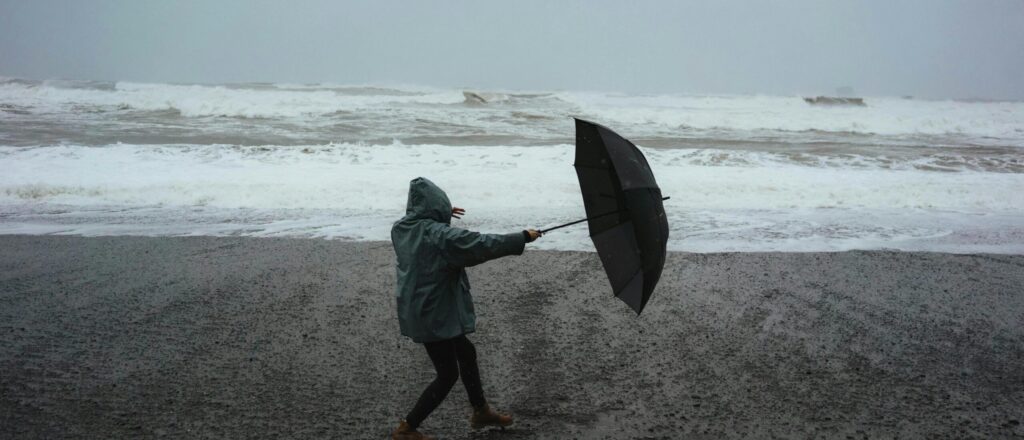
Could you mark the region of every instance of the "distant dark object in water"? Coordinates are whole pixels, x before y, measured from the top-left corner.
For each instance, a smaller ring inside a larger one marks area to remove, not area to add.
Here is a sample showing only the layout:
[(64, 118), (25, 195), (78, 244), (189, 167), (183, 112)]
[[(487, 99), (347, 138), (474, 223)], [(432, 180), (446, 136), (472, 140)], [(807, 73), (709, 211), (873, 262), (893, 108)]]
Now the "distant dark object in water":
[(463, 91), (464, 99), (465, 97), (464, 103), (471, 104), (485, 104), (485, 103), (507, 99), (504, 95), (492, 94), (488, 94), (477, 92), (467, 91)]
[(903, 94), (902, 99), (909, 100), (911, 100), (915, 98), (911, 95), (904, 95)]
[(485, 104), (515, 100), (518, 101), (529, 99), (550, 97), (551, 93), (537, 93), (533, 94), (527, 93), (511, 94), (491, 92), (483, 92), (463, 91), (464, 99), (464, 104)]
[(803, 98), (805, 102), (814, 105), (843, 105), (862, 106), (866, 106), (862, 98), (844, 97), (833, 97), (819, 96), (814, 98), (808, 97)]

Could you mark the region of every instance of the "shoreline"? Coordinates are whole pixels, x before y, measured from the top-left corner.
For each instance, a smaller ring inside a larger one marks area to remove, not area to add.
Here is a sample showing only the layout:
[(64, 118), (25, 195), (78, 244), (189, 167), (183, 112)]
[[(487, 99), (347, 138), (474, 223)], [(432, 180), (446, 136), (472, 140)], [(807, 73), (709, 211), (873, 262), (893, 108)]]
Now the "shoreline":
[[(422, 429), (444, 438), (592, 438), (907, 437), (984, 438), (1024, 436), (1021, 415), (1024, 410), (1024, 255), (865, 251), (786, 253), (669, 253), (662, 280), (640, 318), (612, 296), (597, 256), (593, 252), (528, 250), (525, 254), (469, 268), (479, 327), (471, 337), (478, 349), (485, 394), (495, 406), (516, 416), (516, 425), (503, 432), (472, 434), (466, 421), (469, 406), (459, 383)], [(0, 436), (17, 438), (250, 436), (363, 438), (387, 436), (434, 374), (423, 348), (399, 335), (393, 302), (394, 258), (389, 243), (290, 238), (192, 237), (94, 237), (0, 235), (0, 410)]]

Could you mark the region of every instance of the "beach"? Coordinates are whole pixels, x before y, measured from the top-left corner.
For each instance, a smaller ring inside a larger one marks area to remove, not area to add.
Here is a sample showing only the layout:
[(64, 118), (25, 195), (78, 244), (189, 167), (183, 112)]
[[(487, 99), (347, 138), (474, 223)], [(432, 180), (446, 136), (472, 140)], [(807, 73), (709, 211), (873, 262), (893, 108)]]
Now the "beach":
[(963, 1), (788, 2), (463, 2), (451, 8), (423, 2), (278, 2), (0, 1), (0, 440), (45, 439), (545, 439), (1024, 439), (1024, 72), (1024, 0), (1002, 0), (967, 9)]
[[(658, 288), (640, 317), (613, 296), (596, 253), (528, 249), (523, 256), (506, 258), (468, 269), (478, 317), (478, 331), (470, 337), (478, 349), (485, 392), (492, 405), (515, 415), (512, 429), (473, 434), (468, 425), (469, 406), (460, 383), (421, 429), (445, 439), (518, 438), (1010, 438), (1024, 436), (1024, 294), (1024, 256), (883, 251), (780, 253), (670, 253)], [(101, 237), (2, 235), (0, 250), (0, 438), (383, 438), (409, 410), (434, 373), (424, 349), (399, 335), (394, 302), (395, 264), (390, 243), (314, 239), (230, 237)]]

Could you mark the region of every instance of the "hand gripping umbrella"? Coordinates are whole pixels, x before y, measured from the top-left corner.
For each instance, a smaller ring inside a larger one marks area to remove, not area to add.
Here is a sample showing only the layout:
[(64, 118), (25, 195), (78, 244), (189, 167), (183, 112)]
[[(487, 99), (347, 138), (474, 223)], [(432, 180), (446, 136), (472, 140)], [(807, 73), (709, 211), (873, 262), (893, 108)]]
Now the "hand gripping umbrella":
[(663, 204), (663, 199), (647, 160), (635, 145), (606, 127), (576, 118), (576, 149), (575, 166), (588, 218), (539, 231), (545, 232), (586, 221), (593, 241), (609, 279), (615, 295), (639, 314), (647, 303), (660, 277), (665, 261), (668, 226)]

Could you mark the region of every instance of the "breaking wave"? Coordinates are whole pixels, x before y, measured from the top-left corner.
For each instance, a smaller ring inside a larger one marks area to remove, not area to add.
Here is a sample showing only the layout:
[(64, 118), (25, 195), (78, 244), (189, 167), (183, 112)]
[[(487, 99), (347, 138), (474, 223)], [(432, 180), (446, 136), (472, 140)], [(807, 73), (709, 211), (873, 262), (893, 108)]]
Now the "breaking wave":
[[(160, 145), (58, 146), (0, 149), (0, 167), (7, 171), (0, 180), (0, 233), (42, 233), (175, 235), (179, 234), (303, 236), (387, 240), (390, 223), (403, 214), (408, 180), (422, 175), (434, 179), (469, 215), (458, 225), (496, 232), (554, 225), (584, 216), (578, 186), (572, 167), (573, 145), (534, 147), (396, 145), (331, 144), (302, 146)], [(707, 251), (740, 250), (827, 250), (887, 247), (914, 250), (1021, 252), (1024, 244), (1024, 173), (977, 172), (968, 167), (942, 172), (920, 167), (912, 161), (848, 163), (849, 158), (803, 162), (772, 153), (679, 149), (644, 149), (664, 194), (672, 196), (665, 207), (672, 229), (669, 249)], [(584, 227), (551, 234), (540, 246), (552, 249), (590, 249)]]
[(591, 93), (563, 93), (559, 97), (578, 106), (581, 112), (599, 120), (639, 126), (651, 126), (677, 130), (725, 130), (840, 133), (876, 135), (951, 135), (1009, 140), (1017, 146), (1024, 146), (1024, 102), (974, 102), (915, 100), (882, 97), (866, 98), (866, 107), (820, 107), (807, 105), (800, 97), (780, 96), (684, 96), (668, 95), (640, 96)]
[[(216, 205), (221, 207), (390, 209), (403, 204), (406, 181), (420, 175), (433, 176), (455, 188), (477, 194), (475, 203), (485, 206), (556, 206), (570, 204), (578, 197), (577, 183), (571, 169), (573, 146), (565, 145), (542, 147), (456, 147), (437, 145), (395, 145), (314, 145), (301, 147), (204, 145), (113, 145), (102, 147), (60, 146), (6, 149), (0, 155), (0, 166), (9, 171), (0, 181), (0, 189), (9, 203), (21, 200), (47, 200), (71, 204), (111, 203), (116, 204)], [(937, 209), (980, 213), (1022, 209), (1024, 202), (1024, 175), (1020, 158), (1011, 159), (1003, 166), (1019, 168), (1016, 173), (977, 172), (972, 160), (878, 158), (846, 156), (812, 158), (774, 153), (699, 149), (644, 149), (666, 194), (682, 194), (675, 203), (689, 207), (770, 209), (855, 207), (885, 209)]]
[(78, 82), (66, 83), (48, 81), (36, 84), (14, 83), (0, 83), (0, 102), (12, 103), (37, 109), (42, 112), (72, 112), (81, 107), (101, 108), (109, 110), (133, 110), (150, 111), (173, 110), (186, 117), (202, 117), (211, 116), (257, 118), (290, 118), (357, 110), (369, 107), (390, 106), (398, 104), (449, 104), (462, 102), (462, 95), (453, 91), (412, 91), (354, 88), (265, 88), (195, 85), (152, 84), (123, 82), (91, 85)]
[[(704, 134), (781, 132), (800, 133), (828, 133), (841, 135), (922, 136), (953, 136), (986, 144), (1024, 146), (1024, 102), (978, 102), (918, 100), (880, 97), (866, 98), (866, 107), (812, 107), (796, 96), (727, 96), (639, 95), (575, 92), (520, 92), (446, 89), (408, 86), (362, 86), (319, 84), (281, 84), (261, 83), (201, 85), (59, 80), (35, 81), (7, 78), (0, 81), (0, 114), (79, 114), (85, 112), (137, 112), (170, 111), (187, 118), (221, 117), (296, 120), (311, 123), (326, 118), (388, 120), (390, 114), (421, 114), (429, 119), (459, 121), (482, 133), (527, 120), (539, 131), (552, 130), (552, 125), (571, 116), (593, 119), (642, 137), (685, 137), (697, 132)], [(392, 127), (383, 123), (365, 126), (379, 138), (390, 138)]]

